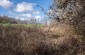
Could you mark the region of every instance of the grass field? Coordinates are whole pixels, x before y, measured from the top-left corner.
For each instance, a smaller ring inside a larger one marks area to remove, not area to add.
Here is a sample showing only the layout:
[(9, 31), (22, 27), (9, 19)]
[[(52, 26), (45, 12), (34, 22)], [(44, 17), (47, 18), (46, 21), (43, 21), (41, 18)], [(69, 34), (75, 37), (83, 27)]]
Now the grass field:
[(14, 26), (19, 27), (19, 26), (22, 27), (26, 27), (31, 28), (36, 27), (41, 28), (45, 26), (41, 24), (11, 24), (7, 23), (9, 24), (0, 24), (0, 25), (5, 26), (9, 26), (16, 27)]
[(85, 49), (85, 42), (83, 36), (78, 35), (74, 35), (70, 34), (72, 35), (66, 35), (66, 33), (63, 37), (63, 35), (57, 35), (57, 32), (56, 35), (50, 34), (50, 35), (46, 32), (44, 32), (42, 28), (45, 27), (41, 25), (37, 25), (37, 29), (36, 26), (28, 24), (0, 24), (0, 55), (84, 55)]

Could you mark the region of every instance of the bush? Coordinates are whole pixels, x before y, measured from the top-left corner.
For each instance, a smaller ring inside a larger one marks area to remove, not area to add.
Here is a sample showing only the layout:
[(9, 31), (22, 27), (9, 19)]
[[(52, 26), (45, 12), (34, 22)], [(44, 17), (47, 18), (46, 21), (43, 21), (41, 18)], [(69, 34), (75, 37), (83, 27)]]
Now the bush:
[(11, 18), (7, 16), (0, 16), (0, 23), (5, 24), (9, 23), (13, 24), (17, 24), (18, 22), (18, 20), (13, 18)]
[(85, 34), (85, 0), (52, 0), (53, 2), (53, 6), (52, 4), (51, 10), (54, 12), (50, 12), (53, 14), (51, 14), (52, 18), (56, 19), (57, 21), (60, 20), (59, 23), (61, 23), (72, 26), (74, 27), (76, 34), (85, 36), (84, 32)]

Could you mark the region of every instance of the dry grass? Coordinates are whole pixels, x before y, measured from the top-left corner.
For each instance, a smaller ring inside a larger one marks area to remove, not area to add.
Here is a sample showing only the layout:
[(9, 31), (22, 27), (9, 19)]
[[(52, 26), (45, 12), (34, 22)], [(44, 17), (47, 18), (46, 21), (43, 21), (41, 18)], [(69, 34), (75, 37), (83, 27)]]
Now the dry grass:
[(49, 38), (49, 35), (45, 35), (47, 34), (45, 33), (41, 30), (37, 28), (29, 28), (21, 26), (14, 26), (16, 27), (8, 26), (2, 26), (1, 24), (0, 29), (0, 55), (78, 55), (78, 54), (82, 55), (80, 54), (84, 55), (85, 49), (85, 39), (82, 38), (84, 37), (77, 35), (66, 35), (62, 37), (54, 38), (52, 34)]
[[(56, 27), (56, 25), (50, 28), (49, 33), (56, 35), (56, 34), (60, 36), (70, 35), (74, 35), (75, 33), (74, 29), (72, 29), (74, 28), (69, 25), (63, 24), (58, 24)], [(47, 27), (43, 29), (46, 31), (48, 31), (49, 27)]]

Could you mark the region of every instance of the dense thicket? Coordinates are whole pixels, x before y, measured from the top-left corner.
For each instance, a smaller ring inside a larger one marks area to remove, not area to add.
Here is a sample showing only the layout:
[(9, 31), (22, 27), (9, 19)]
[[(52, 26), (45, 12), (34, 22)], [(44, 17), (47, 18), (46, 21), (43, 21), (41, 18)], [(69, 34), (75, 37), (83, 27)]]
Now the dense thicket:
[(59, 21), (59, 23), (62, 23), (67, 24), (73, 26), (77, 34), (85, 35), (84, 32), (85, 34), (85, 0), (53, 0), (53, 3), (51, 7), (51, 17)]

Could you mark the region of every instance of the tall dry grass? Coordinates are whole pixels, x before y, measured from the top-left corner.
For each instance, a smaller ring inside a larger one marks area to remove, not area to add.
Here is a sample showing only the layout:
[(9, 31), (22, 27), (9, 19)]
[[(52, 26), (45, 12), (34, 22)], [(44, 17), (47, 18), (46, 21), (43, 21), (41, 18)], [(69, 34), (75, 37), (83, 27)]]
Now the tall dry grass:
[(75, 35), (66, 35), (62, 37), (55, 38), (51, 35), (52, 36), (47, 35), (41, 30), (37, 28), (28, 28), (21, 26), (14, 26), (16, 27), (8, 26), (4, 26), (0, 25), (0, 55), (78, 55), (78, 54), (82, 55), (80, 54), (84, 55), (85, 49), (85, 43), (84, 41), (85, 39), (83, 39), (83, 36)]

